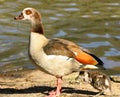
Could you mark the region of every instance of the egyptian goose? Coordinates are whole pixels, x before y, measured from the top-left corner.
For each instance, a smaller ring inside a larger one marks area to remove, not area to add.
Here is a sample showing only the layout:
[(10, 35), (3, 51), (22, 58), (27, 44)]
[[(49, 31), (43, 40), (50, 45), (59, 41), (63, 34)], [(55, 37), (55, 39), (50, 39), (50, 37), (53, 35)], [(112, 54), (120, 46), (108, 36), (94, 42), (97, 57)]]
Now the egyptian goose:
[(30, 35), (29, 51), (30, 55), (31, 58), (34, 62), (40, 69), (41, 70), (47, 73), (56, 77), (57, 79), (57, 87), (56, 91), (54, 91), (50, 92), (48, 97), (54, 97), (59, 96), (61, 91), (61, 87), (62, 77), (71, 73), (80, 71), (81, 68), (95, 68), (97, 64), (103, 64), (103, 62), (98, 58), (97, 57), (86, 50), (79, 47), (79, 46), (72, 42), (67, 40), (56, 38), (51, 39), (47, 39), (44, 34), (43, 25), (41, 19), (41, 15), (36, 9), (32, 8), (25, 8), (20, 15), (14, 18), (16, 20), (29, 20), (31, 23), (32, 27)]

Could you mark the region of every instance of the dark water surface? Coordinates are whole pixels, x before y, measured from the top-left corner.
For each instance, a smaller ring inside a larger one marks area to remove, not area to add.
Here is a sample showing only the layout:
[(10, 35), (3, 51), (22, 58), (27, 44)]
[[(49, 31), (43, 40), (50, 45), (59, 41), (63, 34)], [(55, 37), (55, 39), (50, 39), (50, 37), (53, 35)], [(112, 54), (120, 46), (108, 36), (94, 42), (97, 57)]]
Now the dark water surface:
[(30, 30), (30, 23), (26, 21), (16, 21), (12, 18), (17, 15), (26, 7), (31, 7), (35, 8), (40, 11), (42, 15), (42, 20), (44, 25), (45, 33), (46, 31), (46, 36), (50, 38), (57, 37), (61, 38), (68, 39), (77, 43), (81, 46), (87, 49), (88, 49), (103, 60), (105, 64), (104, 66), (109, 69), (109, 73), (112, 74), (120, 74), (120, 0), (0, 0), (0, 72), (4, 72), (17, 70), (28, 69), (34, 68), (28, 57), (28, 42)]

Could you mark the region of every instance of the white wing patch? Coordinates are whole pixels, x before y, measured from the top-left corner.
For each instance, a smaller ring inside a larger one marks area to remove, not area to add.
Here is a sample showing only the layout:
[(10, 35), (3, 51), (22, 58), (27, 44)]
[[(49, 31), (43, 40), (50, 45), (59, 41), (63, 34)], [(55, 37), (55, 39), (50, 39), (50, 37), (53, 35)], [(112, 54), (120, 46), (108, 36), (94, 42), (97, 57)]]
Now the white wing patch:
[(93, 65), (88, 65), (90, 64), (86, 65), (85, 64), (84, 69), (97, 69), (99, 68)]
[(77, 56), (77, 52), (73, 52), (76, 56)]
[(60, 55), (48, 55), (48, 57), (47, 55), (48, 59), (56, 59), (54, 58), (65, 60), (71, 59), (69, 57)]

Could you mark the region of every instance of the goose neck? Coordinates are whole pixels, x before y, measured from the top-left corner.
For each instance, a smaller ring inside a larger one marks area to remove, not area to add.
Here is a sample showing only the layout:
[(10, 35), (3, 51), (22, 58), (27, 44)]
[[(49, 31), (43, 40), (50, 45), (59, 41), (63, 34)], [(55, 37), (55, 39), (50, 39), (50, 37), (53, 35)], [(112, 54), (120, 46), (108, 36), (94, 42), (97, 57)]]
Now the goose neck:
[(30, 21), (32, 22), (32, 27), (31, 32), (39, 33), (40, 34), (44, 34), (44, 31), (42, 22), (39, 20), (34, 20)]

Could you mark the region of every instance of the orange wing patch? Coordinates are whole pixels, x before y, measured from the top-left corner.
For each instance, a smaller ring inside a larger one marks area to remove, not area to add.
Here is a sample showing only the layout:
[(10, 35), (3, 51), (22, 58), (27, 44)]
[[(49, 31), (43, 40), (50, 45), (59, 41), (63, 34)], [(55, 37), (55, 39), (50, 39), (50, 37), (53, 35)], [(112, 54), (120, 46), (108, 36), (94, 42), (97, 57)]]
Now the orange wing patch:
[(96, 65), (99, 63), (90, 55), (84, 52), (80, 52), (78, 53), (77, 51), (77, 56), (76, 54), (75, 59), (81, 63), (85, 64)]

